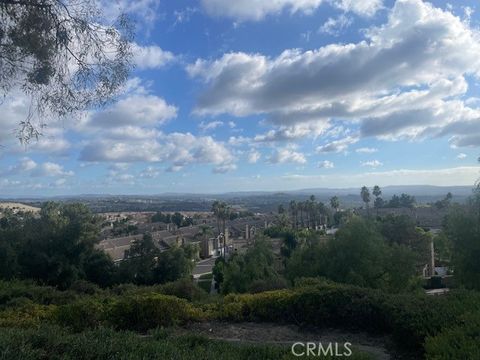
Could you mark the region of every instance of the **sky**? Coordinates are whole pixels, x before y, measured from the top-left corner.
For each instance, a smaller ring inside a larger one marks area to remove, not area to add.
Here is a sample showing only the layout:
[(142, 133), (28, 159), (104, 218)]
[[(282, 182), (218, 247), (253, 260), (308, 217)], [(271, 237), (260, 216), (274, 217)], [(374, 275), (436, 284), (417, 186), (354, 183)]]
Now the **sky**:
[(115, 102), (107, 107), (66, 119), (50, 119), (42, 137), (26, 147), (19, 144), (13, 134), (18, 125), (28, 115), (29, 101), (19, 92), (9, 93), (0, 105), (0, 195), (17, 196), (87, 194), (157, 194), (170, 192), (213, 193), (233, 191), (271, 190), (400, 185), (472, 185), (480, 176), (478, 162), (480, 139), (480, 9), (476, 1), (366, 0), (128, 0), (105, 1), (100, 4), (107, 18), (126, 11), (136, 22), (134, 53), (135, 68)]

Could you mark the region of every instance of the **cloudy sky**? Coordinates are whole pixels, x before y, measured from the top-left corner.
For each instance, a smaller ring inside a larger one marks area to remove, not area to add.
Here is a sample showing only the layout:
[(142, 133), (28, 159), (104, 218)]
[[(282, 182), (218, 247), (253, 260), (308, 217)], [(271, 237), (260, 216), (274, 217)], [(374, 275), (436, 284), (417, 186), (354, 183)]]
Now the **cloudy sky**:
[(209, 192), (295, 189), (311, 187), (349, 187), (421, 184), (444, 185), (471, 185), (480, 175), (477, 159), (480, 145), (480, 11), (477, 1), (356, 0), (118, 0), (116, 5), (105, 8), (107, 17), (123, 9), (137, 19), (135, 55), (136, 68), (115, 105), (73, 119), (51, 120), (41, 139), (26, 148), (19, 145), (12, 134), (18, 123), (27, 116), (29, 102), (20, 94), (12, 94), (0, 104), (0, 195), (45, 195), (95, 193), (153, 194), (167, 192)]

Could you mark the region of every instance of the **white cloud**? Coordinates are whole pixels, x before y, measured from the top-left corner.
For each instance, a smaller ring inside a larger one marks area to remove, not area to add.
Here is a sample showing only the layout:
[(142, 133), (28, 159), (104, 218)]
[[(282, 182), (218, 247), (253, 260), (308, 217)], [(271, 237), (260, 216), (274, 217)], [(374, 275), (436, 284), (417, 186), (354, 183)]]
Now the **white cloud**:
[(160, 4), (160, 0), (114, 0), (116, 1), (108, 0), (99, 0), (99, 5), (102, 10), (103, 14), (106, 18), (110, 22), (116, 19), (120, 14), (125, 13), (136, 17), (142, 21), (137, 23), (141, 26), (148, 27), (152, 26), (159, 16), (160, 12), (158, 9)]
[(255, 163), (256, 163), (260, 160), (261, 156), (261, 153), (255, 150), (253, 150), (249, 152), (248, 157), (248, 162), (252, 164)]
[(322, 161), (318, 163), (318, 167), (321, 168), (329, 169), (334, 168), (334, 163), (328, 160), (323, 160), (325, 161)]
[[(240, 117), (252, 115), (265, 115), (271, 123), (281, 125), (309, 122), (328, 122), (333, 118), (349, 122), (360, 123), (360, 134), (363, 138), (372, 136), (387, 140), (403, 138), (418, 139), (447, 135), (454, 136), (451, 142), (458, 146), (472, 146), (480, 144), (480, 110), (471, 107), (458, 99), (468, 91), (467, 76), (480, 77), (480, 44), (478, 32), (462, 20), (448, 12), (418, 0), (398, 0), (390, 11), (386, 24), (366, 30), (364, 41), (348, 44), (333, 44), (309, 51), (294, 49), (287, 50), (277, 57), (272, 58), (259, 54), (229, 53), (214, 61), (199, 59), (187, 68), (190, 76), (203, 80), (207, 88), (199, 95), (195, 112), (200, 115), (212, 115), (228, 113)], [(464, 127), (477, 125), (473, 133), (461, 133), (460, 123), (465, 123)], [(364, 2), (343, 1), (341, 6), (346, 7)]]
[(376, 148), (364, 147), (354, 150), (358, 153), (367, 154), (375, 153), (379, 150)]
[(464, 153), (460, 153), (457, 155), (457, 159), (461, 159), (461, 160), (466, 158), (468, 156)]
[(220, 16), (232, 18), (239, 21), (252, 20), (260, 20), (270, 14), (280, 14), (283, 10), (287, 10), (292, 13), (301, 12), (306, 13), (310, 13), (322, 4), (323, 0), (237, 0), (233, 1), (225, 0), (201, 0), (202, 5), (208, 14), (215, 16)]
[(333, 5), (347, 12), (352, 12), (362, 16), (372, 16), (383, 7), (383, 0), (329, 0)]
[(305, 164), (307, 161), (305, 157), (305, 155), (290, 148), (284, 148), (280, 149), (276, 149), (269, 159), (268, 159), (270, 163), (275, 163), (273, 164), (282, 163), (292, 163)]
[(322, 145), (316, 148), (316, 152), (319, 153), (336, 153), (340, 152), (345, 151), (347, 150), (349, 146), (357, 142), (358, 142), (359, 139), (355, 137), (349, 136), (348, 137), (341, 139), (333, 141), (324, 145)]
[(175, 55), (168, 51), (162, 50), (159, 46), (155, 45), (147, 46), (142, 46), (135, 44), (133, 48), (134, 62), (138, 69), (144, 70), (149, 69), (157, 69), (162, 67), (175, 60)]
[(225, 124), (221, 121), (216, 121), (206, 122), (202, 121), (199, 125), (199, 128), (204, 132), (209, 131), (207, 130), (212, 130), (216, 129), (216, 128), (224, 125)]
[(342, 14), (335, 18), (328, 18), (328, 19), (318, 30), (319, 33), (325, 33), (330, 35), (337, 36), (341, 33), (341, 31), (347, 28), (352, 24), (353, 20), (345, 15), (343, 14)]
[[(231, 18), (237, 21), (258, 21), (263, 19), (268, 15), (276, 15), (286, 11), (292, 14), (297, 13), (310, 14), (326, 1), (322, 0), (237, 0), (233, 1), (225, 0), (201, 0), (202, 5), (206, 12), (211, 15)], [(328, 0), (328, 3), (344, 11), (353, 12), (362, 16), (371, 16), (382, 7), (382, 0)]]
[(20, 174), (25, 172), (29, 172), (36, 168), (37, 167), (37, 163), (31, 159), (27, 157), (22, 157), (16, 165), (13, 165), (4, 170), (0, 170), (0, 175), (3, 176), (7, 176)]
[(212, 164), (218, 167), (222, 166), (226, 168), (234, 163), (235, 158), (223, 143), (215, 141), (211, 136), (197, 137), (189, 133), (173, 133), (169, 134), (159, 134), (156, 138), (122, 141), (106, 139), (98, 139), (87, 144), (82, 151), (80, 158), (83, 161), (116, 162), (167, 162), (172, 163), (177, 171), (181, 168), (187, 165), (200, 164)]
[(143, 170), (140, 174), (140, 177), (150, 179), (158, 177), (160, 173), (155, 167), (149, 166)]
[(87, 128), (100, 129), (119, 128), (123, 126), (133, 126), (137, 127), (152, 126), (157, 126), (163, 124), (169, 120), (175, 118), (178, 110), (175, 106), (167, 104), (165, 100), (155, 95), (150, 95), (132, 94), (120, 100), (110, 107), (102, 111), (91, 114), (87, 119), (77, 125), (77, 130), (82, 130)]
[(375, 167), (383, 166), (383, 163), (377, 160), (373, 160), (369, 161), (364, 161), (360, 162), (361, 166), (368, 167), (377, 168)]
[(68, 171), (64, 170), (63, 166), (59, 164), (51, 162), (46, 162), (41, 164), (34, 167), (31, 173), (32, 178), (33, 177), (45, 177), (68, 176), (73, 176), (74, 172), (72, 171)]

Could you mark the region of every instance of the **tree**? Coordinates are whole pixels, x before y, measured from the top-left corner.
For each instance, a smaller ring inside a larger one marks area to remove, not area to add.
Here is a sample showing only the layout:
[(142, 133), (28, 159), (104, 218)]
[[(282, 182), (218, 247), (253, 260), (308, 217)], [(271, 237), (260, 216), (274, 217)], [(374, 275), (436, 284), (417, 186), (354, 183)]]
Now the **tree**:
[(378, 217), (378, 209), (382, 207), (383, 207), (383, 199), (379, 196), (381, 196), (382, 192), (379, 186), (377, 185), (376, 184), (373, 188), (372, 193), (375, 197), (374, 204), (375, 210), (376, 208), (377, 215)]
[(335, 212), (338, 212), (338, 210), (340, 206), (339, 198), (337, 196), (333, 196), (330, 200), (330, 205)]
[(475, 194), (464, 207), (458, 206), (454, 207), (446, 218), (445, 231), (452, 244), (452, 259), (454, 267), (454, 272), (456, 280), (465, 287), (480, 290), (480, 216), (480, 194), (477, 189)]
[(291, 200), (289, 204), (289, 210), (292, 220), (292, 226), (293, 228), (297, 228), (298, 220), (298, 206), (295, 200)]
[(361, 196), (362, 200), (365, 204), (367, 212), (367, 216), (369, 216), (369, 212), (370, 194), (369, 189), (365, 186), (363, 186), (361, 190)]
[[(43, 119), (53, 115), (62, 117), (81, 111), (104, 105), (111, 100), (127, 79), (132, 61), (131, 42), (133, 35), (130, 21), (123, 14), (112, 24), (108, 24), (102, 18), (97, 2), (93, 0), (20, 0), (0, 0), (0, 87), (4, 94), (21, 91), (31, 98), (31, 107), (34, 111), (20, 123), (17, 135), (21, 141), (26, 142), (41, 135), (41, 130), (44, 125)], [(33, 121), (35, 114), (39, 119), (38, 124)]]
[(193, 269), (194, 263), (182, 247), (176, 247), (160, 253), (158, 257), (157, 265), (154, 270), (154, 278), (156, 283), (164, 283), (173, 281), (190, 276)]
[(226, 220), (230, 219), (231, 210), (229, 206), (224, 202), (215, 201), (212, 205), (212, 211), (216, 217), (217, 223), (218, 234), (223, 233), (223, 251), (224, 257), (226, 254)]
[(154, 270), (157, 264), (157, 259), (160, 253), (159, 249), (155, 245), (152, 236), (149, 234), (145, 234), (140, 240), (136, 240), (129, 249), (125, 251), (125, 259), (120, 263), (118, 273), (118, 282), (130, 282), (139, 285), (149, 285), (155, 283)]
[(295, 250), (287, 262), (286, 273), (288, 278), (292, 281), (300, 277), (308, 277), (323, 276), (334, 281), (369, 287), (386, 289), (390, 291), (402, 291), (409, 288), (415, 275), (415, 254), (405, 246), (387, 244), (380, 233), (376, 228), (375, 224), (358, 217), (354, 217), (336, 233), (335, 240), (326, 243), (316, 242), (311, 242)]
[(278, 282), (279, 275), (275, 269), (273, 252), (269, 243), (264, 239), (260, 239), (255, 242), (253, 247), (249, 248), (244, 255), (235, 254), (227, 262), (223, 264), (223, 281), (221, 285), (221, 291), (225, 294), (233, 292), (240, 293), (247, 292), (256, 281), (274, 282)]
[(62, 288), (67, 288), (77, 280), (88, 280), (103, 285), (109, 284), (111, 279), (107, 279), (113, 267), (112, 260), (95, 248), (98, 238), (100, 220), (83, 204), (66, 204), (47, 202), (42, 208), (38, 217), (27, 214), (16, 215), (10, 214), (2, 221), (0, 232), (0, 258), (2, 268), (6, 267), (10, 269), (8, 273), (2, 272), (1, 275), (6, 278), (12, 277), (32, 279)]

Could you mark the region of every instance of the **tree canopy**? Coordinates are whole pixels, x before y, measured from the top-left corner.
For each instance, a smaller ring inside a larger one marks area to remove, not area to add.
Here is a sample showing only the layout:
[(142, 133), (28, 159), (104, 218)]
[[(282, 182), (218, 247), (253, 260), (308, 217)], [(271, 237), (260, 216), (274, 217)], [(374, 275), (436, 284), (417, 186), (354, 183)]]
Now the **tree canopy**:
[(17, 136), (23, 141), (27, 142), (33, 138), (38, 138), (47, 116), (63, 116), (103, 105), (110, 101), (127, 79), (132, 63), (131, 41), (133, 36), (131, 23), (124, 14), (112, 23), (105, 20), (95, 0), (24, 0), (18, 1), (0, 0), (0, 86), (4, 97), (13, 92), (24, 92), (31, 100), (31, 109), (27, 118), (19, 124)]

